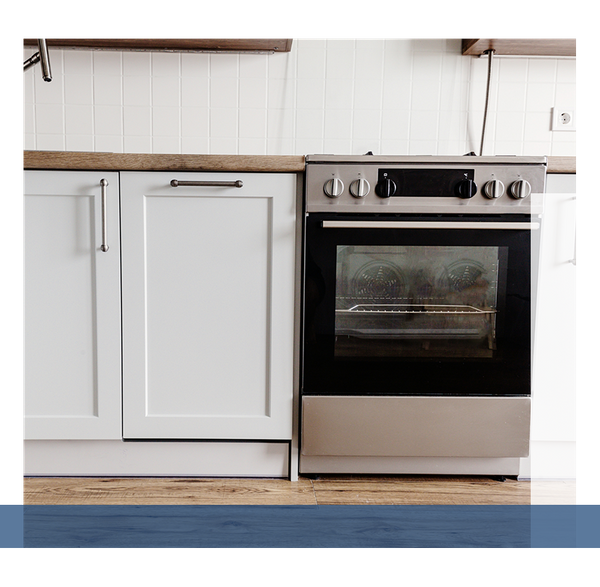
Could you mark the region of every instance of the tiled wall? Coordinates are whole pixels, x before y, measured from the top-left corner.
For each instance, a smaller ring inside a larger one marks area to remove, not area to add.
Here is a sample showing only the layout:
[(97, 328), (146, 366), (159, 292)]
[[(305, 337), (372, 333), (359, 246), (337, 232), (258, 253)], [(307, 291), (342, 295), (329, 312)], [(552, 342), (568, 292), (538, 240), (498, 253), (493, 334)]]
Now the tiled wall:
[[(291, 52), (270, 55), (50, 50), (53, 82), (42, 82), (38, 65), (24, 73), (24, 149), (156, 153), (284, 154), (332, 153), (343, 154), (463, 154), (472, 150), (479, 154), (488, 60), (460, 55), (460, 40), (294, 40)], [(496, 58), (494, 63), (484, 154), (543, 155), (575, 155), (575, 132), (550, 131), (551, 108), (556, 105), (575, 109), (575, 60), (554, 59)], [(34, 51), (27, 48), (25, 58)]]

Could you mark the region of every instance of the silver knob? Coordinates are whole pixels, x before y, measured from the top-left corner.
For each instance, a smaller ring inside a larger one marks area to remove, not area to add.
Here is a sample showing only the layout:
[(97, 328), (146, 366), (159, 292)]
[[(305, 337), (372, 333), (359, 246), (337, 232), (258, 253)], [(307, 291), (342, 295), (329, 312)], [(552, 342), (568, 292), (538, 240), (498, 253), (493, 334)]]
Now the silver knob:
[(338, 178), (332, 178), (325, 182), (324, 187), (324, 192), (328, 197), (333, 198), (337, 198), (342, 194), (344, 189), (344, 185), (342, 181)]
[(495, 179), (491, 180), (485, 184), (483, 191), (484, 194), (487, 198), (492, 199), (498, 198), (502, 196), (504, 192), (504, 184), (499, 180)]
[(519, 179), (513, 183), (510, 187), (510, 195), (516, 199), (520, 199), (528, 197), (531, 193), (531, 186), (528, 181), (523, 179)]
[(368, 181), (364, 178), (360, 178), (352, 182), (349, 187), (351, 195), (357, 198), (363, 198), (369, 193), (370, 189), (370, 185)]

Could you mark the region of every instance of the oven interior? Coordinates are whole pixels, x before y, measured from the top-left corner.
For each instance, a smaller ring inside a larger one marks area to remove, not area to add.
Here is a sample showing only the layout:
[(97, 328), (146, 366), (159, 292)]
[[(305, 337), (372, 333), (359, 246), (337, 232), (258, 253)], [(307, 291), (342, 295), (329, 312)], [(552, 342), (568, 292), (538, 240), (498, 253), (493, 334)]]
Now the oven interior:
[(496, 323), (500, 278), (500, 247), (422, 246), (365, 246), (337, 245), (335, 313), (335, 355), (339, 357), (364, 356), (440, 356), (491, 356), (496, 346)]

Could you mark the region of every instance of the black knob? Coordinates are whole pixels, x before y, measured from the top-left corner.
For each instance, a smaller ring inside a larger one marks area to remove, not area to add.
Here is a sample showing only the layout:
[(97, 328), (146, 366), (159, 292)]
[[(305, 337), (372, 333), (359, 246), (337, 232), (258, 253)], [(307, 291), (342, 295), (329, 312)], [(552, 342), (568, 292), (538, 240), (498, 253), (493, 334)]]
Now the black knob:
[(376, 192), (379, 197), (384, 198), (388, 198), (392, 196), (396, 193), (396, 185), (394, 181), (388, 178), (386, 178), (379, 182), (376, 186)]
[(477, 186), (472, 179), (464, 179), (459, 182), (456, 186), (456, 193), (459, 197), (464, 198), (472, 198), (477, 192)]

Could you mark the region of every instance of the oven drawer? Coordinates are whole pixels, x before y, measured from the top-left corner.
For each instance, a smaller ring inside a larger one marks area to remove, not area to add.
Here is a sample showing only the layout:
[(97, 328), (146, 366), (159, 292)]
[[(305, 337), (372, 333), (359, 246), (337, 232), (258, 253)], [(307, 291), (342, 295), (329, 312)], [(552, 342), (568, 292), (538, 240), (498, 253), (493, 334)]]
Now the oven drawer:
[(302, 402), (302, 455), (311, 456), (486, 457), (525, 457), (529, 455), (530, 397), (424, 397), (304, 396)]

